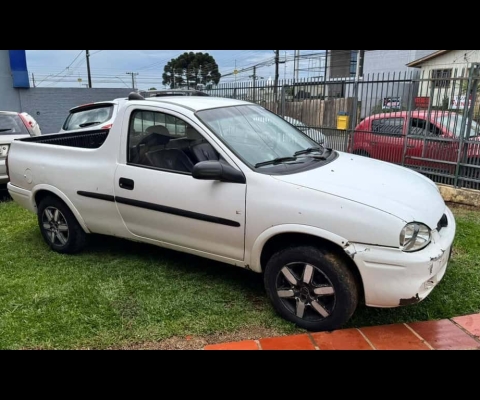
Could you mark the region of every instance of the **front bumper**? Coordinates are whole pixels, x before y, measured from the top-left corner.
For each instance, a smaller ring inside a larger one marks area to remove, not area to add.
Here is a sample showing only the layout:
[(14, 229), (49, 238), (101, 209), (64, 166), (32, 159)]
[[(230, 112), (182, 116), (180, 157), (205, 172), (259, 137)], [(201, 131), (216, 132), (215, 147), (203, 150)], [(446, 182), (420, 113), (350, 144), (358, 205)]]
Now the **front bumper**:
[(441, 281), (446, 271), (451, 252), (456, 230), (456, 223), (453, 215), (448, 207), (444, 210), (448, 220), (448, 227), (442, 228), (440, 232), (436, 230), (432, 231), (432, 241), (425, 249), (411, 253), (407, 253), (395, 248), (389, 248), (355, 243), (351, 243), (345, 250), (352, 257), (358, 268), (362, 277), (365, 295), (365, 302), (367, 306), (376, 307), (395, 307), (417, 303), (426, 298), (437, 284)]

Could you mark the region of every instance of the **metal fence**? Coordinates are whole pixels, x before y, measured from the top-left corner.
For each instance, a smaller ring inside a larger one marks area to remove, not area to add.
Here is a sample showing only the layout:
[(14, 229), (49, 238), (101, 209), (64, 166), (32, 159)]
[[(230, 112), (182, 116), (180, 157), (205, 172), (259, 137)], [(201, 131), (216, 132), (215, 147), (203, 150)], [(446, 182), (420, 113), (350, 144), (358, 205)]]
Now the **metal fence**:
[(318, 142), (324, 136), (329, 147), (339, 151), (350, 152), (411, 168), (427, 176), (435, 182), (465, 188), (480, 189), (480, 101), (477, 91), (480, 80), (480, 64), (475, 63), (467, 68), (445, 68), (426, 71), (413, 71), (397, 73), (379, 73), (366, 75), (359, 79), (352, 78), (323, 80), (309, 79), (279, 81), (277, 85), (270, 81), (257, 81), (223, 84), (206, 91), (209, 95), (241, 99), (259, 104), (283, 117)]

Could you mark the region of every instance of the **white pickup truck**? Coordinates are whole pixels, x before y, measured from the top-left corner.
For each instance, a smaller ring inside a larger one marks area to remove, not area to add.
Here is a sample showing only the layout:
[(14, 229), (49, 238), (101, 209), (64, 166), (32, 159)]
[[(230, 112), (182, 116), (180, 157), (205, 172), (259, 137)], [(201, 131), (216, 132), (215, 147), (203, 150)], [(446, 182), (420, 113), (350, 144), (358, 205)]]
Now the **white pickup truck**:
[(208, 97), (168, 97), (144, 99), (133, 93), (119, 109), (111, 129), (50, 135), (13, 141), (8, 157), (9, 193), (18, 204), (37, 214), (40, 231), (47, 244), (58, 253), (80, 252), (89, 233), (109, 235), (152, 244), (220, 261), (264, 274), (266, 291), (276, 311), (284, 318), (310, 331), (332, 330), (340, 327), (352, 316), (359, 302), (375, 307), (394, 307), (417, 303), (428, 295), (445, 274), (456, 230), (454, 217), (443, 201), (435, 184), (420, 174), (392, 164), (323, 148), (283, 119), (258, 105), (231, 99)]

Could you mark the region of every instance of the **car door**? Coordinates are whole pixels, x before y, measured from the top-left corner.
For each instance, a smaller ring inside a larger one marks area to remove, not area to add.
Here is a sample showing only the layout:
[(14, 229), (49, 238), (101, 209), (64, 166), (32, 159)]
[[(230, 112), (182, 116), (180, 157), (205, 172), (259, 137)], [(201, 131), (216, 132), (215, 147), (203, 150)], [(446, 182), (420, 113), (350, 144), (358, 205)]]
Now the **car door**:
[(386, 116), (381, 118), (373, 119), (372, 122), (371, 129), (372, 133), (370, 145), (370, 157), (393, 163), (401, 164), (405, 137), (405, 117), (392, 117)]
[(458, 143), (450, 139), (446, 133), (436, 121), (432, 118), (429, 124), (425, 116), (419, 116), (411, 118), (406, 150), (405, 165), (410, 166), (419, 166), (434, 170), (440, 170), (444, 171), (449, 169), (449, 164), (440, 161), (456, 161), (456, 156), (458, 148)]
[(135, 236), (232, 259), (244, 260), (244, 241), (246, 184), (193, 179), (191, 171), (199, 156), (195, 156), (195, 146), (202, 145), (202, 152), (213, 159), (215, 154), (224, 162), (236, 167), (216, 144), (208, 141), (198, 125), (193, 121), (178, 113), (164, 109), (147, 107), (139, 109), (131, 107), (126, 113), (130, 121), (122, 127), (124, 137), (125, 149), (121, 155), (115, 176), (115, 196), (119, 212), (128, 230)]

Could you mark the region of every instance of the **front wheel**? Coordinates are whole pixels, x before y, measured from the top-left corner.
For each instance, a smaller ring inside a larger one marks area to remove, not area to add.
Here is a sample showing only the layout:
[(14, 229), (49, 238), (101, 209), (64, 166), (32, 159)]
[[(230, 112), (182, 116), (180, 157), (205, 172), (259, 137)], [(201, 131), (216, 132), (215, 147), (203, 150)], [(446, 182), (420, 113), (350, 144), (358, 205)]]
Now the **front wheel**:
[(272, 256), (265, 267), (264, 282), (267, 293), (277, 313), (285, 319), (294, 323), (298, 326), (310, 331), (328, 331), (337, 329), (346, 323), (354, 313), (358, 303), (358, 290), (355, 278), (343, 259), (332, 253), (310, 246), (297, 246), (282, 250)]
[(71, 254), (79, 252), (85, 246), (86, 240), (86, 234), (81, 227), (73, 214), (64, 202), (57, 198), (52, 196), (46, 196), (40, 203), (38, 207), (38, 222), (41, 233), (45, 241), (55, 252)]

